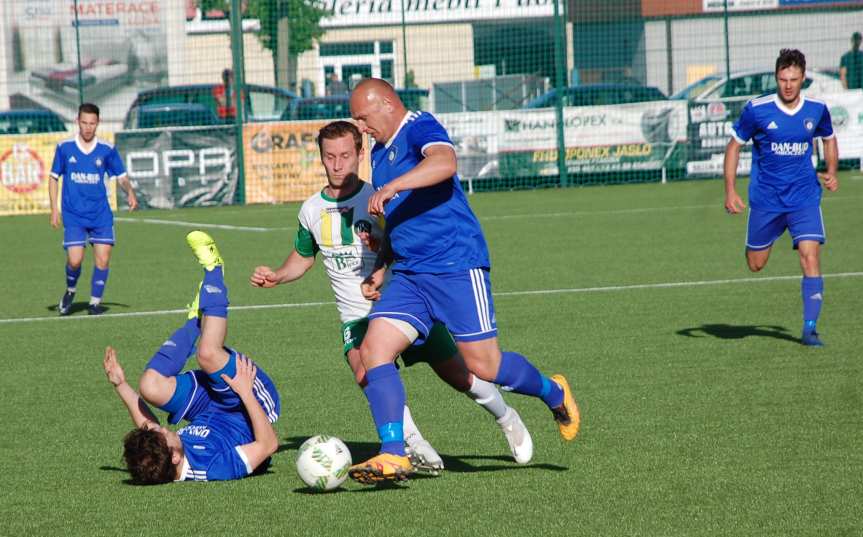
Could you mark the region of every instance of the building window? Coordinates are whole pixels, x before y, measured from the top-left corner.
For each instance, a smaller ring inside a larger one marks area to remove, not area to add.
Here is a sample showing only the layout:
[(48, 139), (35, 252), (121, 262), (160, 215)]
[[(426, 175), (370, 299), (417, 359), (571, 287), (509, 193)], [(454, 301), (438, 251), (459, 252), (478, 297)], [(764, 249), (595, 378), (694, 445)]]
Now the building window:
[(325, 89), (326, 94), (340, 93), (351, 89), (356, 82), (363, 78), (372, 77), (381, 78), (391, 83), (395, 83), (394, 52), (394, 44), (392, 40), (380, 41), (329, 43), (320, 43), (319, 48), (318, 78), (316, 86)]
[(337, 56), (372, 55), (375, 53), (375, 42), (347, 42), (343, 43), (321, 43), (319, 54), (324, 57)]

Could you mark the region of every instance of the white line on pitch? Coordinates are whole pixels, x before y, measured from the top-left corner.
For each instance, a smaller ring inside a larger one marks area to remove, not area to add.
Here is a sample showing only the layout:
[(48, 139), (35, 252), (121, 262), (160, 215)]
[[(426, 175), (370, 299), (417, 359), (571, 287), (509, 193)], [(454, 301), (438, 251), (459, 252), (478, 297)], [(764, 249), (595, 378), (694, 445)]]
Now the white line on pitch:
[(239, 226), (223, 224), (214, 224), (184, 221), (146, 218), (114, 217), (115, 221), (152, 224), (171, 225), (194, 228), (199, 228), (222, 229), (240, 231), (260, 232), (283, 231), (293, 229), (283, 227), (275, 228), (247, 226)]
[[(497, 292), (492, 294), (499, 297), (556, 294), (587, 293), (670, 288), (691, 287), (746, 283), (760, 283), (800, 279), (800, 275), (789, 275), (788, 276), (756, 277), (729, 279), (675, 282), (580, 288), (535, 290)], [(14, 319), (0, 319), (0, 324), (6, 324), (47, 321), (152, 316), (183, 313), (188, 309), (174, 309), (137, 312), (115, 313), (107, 313), (100, 316), (89, 316), (85, 315), (61, 317), (57, 316), (20, 318)], [(297, 308), (335, 305), (332, 301), (273, 304), (238, 306), (229, 306), (232, 311)], [(863, 272), (846, 272), (844, 273), (824, 274), (823, 278), (836, 278), (863, 277)]]

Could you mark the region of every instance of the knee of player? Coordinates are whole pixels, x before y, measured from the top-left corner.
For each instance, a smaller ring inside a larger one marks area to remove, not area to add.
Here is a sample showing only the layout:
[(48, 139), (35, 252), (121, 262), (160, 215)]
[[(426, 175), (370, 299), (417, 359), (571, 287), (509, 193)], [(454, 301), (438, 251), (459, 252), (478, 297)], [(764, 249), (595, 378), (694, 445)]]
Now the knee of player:
[(205, 367), (209, 364), (215, 365), (218, 361), (219, 362), (224, 353), (224, 348), (221, 346), (213, 344), (203, 340), (201, 340), (198, 345), (197, 352), (198, 363), (206, 370), (209, 368)]
[(164, 394), (166, 387), (167, 378), (157, 371), (153, 369), (146, 369), (139, 380), (139, 393), (149, 403), (158, 405), (164, 402)]

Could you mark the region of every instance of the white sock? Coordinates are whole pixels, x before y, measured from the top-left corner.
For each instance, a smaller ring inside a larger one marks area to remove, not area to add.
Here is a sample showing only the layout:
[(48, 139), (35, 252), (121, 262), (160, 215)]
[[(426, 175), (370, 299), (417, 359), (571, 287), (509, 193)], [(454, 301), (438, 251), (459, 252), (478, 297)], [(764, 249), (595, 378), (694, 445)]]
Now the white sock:
[(76, 287), (67, 287), (67, 292), (72, 293), (76, 293)]
[(99, 305), (101, 302), (101, 298), (93, 297), (91, 297), (89, 303), (91, 305)]
[(423, 437), (412, 418), (412, 416), (408, 406), (405, 404), (403, 418), (403, 431), (405, 439), (411, 438), (411, 440), (422, 440)]
[(474, 374), (470, 389), (465, 394), (483, 407), (497, 419), (502, 418), (506, 413), (509, 407), (505, 402), (495, 385), (479, 378)]

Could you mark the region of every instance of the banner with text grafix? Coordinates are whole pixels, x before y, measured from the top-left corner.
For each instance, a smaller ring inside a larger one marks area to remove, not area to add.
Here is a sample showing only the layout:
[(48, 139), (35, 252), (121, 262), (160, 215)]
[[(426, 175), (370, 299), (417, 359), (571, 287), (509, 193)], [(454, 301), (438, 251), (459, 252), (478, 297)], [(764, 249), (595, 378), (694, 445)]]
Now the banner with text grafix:
[[(686, 140), (686, 102), (658, 101), (623, 105), (564, 108), (564, 129), (567, 171), (572, 174), (638, 171), (683, 167), (675, 149)], [(499, 115), (498, 137), (501, 177), (557, 175), (557, 130), (554, 109), (505, 111)]]
[[(0, 215), (50, 213), (50, 206), (48, 192), (49, 175), (56, 147), (59, 142), (71, 138), (71, 134), (67, 132), (56, 133), (0, 136)], [(116, 209), (115, 181), (108, 181), (108, 199), (112, 209)], [(99, 139), (110, 142), (113, 138), (112, 133), (99, 131)], [(60, 196), (62, 196), (62, 179), (60, 185)]]
[[(141, 208), (170, 208), (199, 206), (230, 205), (234, 203), (238, 180), (234, 127), (207, 127), (152, 129), (119, 132), (116, 136), (116, 146), (123, 160)], [(121, 190), (120, 197), (125, 203), (125, 193)]]
[[(243, 131), (245, 166), (245, 198), (247, 203), (276, 203), (304, 200), (327, 185), (326, 172), (321, 162), (316, 138), (320, 129), (330, 121), (306, 121), (302, 122), (275, 122), (246, 124)], [(370, 180), (367, 142), (364, 137), (365, 158), (360, 164), (359, 174), (361, 179)]]

